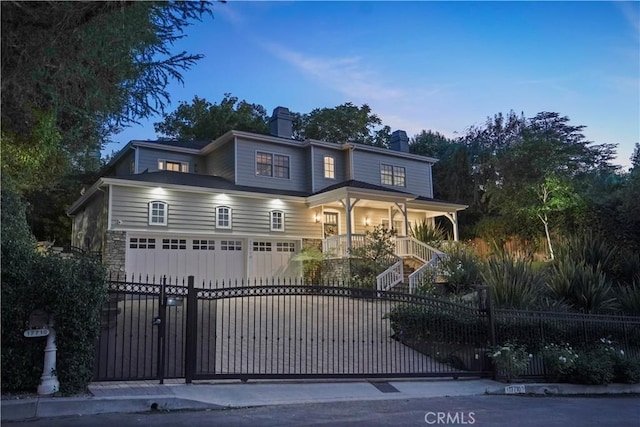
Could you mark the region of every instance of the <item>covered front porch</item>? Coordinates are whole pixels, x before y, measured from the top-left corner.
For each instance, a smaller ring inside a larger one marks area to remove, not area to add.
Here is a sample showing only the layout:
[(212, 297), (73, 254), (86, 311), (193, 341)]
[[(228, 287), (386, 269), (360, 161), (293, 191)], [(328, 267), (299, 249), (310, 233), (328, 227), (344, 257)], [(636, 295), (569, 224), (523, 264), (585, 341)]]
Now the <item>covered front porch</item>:
[(419, 241), (411, 236), (411, 229), (422, 222), (433, 225), (435, 217), (444, 217), (448, 219), (450, 226), (449, 232), (454, 241), (459, 240), (457, 212), (466, 208), (466, 206), (435, 200), (398, 191), (393, 191), (386, 188), (352, 181), (350, 184), (319, 193), (309, 198), (309, 207), (313, 210), (316, 223), (321, 223), (323, 232), (322, 250), (326, 258), (335, 259), (349, 258), (352, 250), (367, 245), (367, 232), (379, 226), (395, 230), (394, 245), (395, 264), (378, 277), (378, 289), (386, 290), (404, 281), (403, 265), (406, 258), (413, 258), (422, 266), (412, 274), (416, 273), (428, 265), (436, 262), (445, 254)]

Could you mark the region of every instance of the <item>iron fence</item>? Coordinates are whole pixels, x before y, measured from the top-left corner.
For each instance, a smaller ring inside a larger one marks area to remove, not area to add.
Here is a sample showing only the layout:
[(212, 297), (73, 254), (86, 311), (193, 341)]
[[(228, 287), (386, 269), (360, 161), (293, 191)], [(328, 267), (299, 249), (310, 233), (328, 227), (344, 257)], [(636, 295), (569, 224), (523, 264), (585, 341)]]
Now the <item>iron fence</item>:
[(544, 364), (539, 354), (543, 345), (568, 343), (577, 348), (589, 348), (603, 338), (613, 342), (628, 355), (640, 357), (640, 317), (577, 314), (493, 309), (487, 287), (479, 288), (476, 303), (460, 303), (419, 295), (363, 288), (351, 288), (338, 281), (326, 286), (306, 284), (295, 278), (288, 279), (222, 280), (195, 284), (191, 276), (187, 282), (170, 278), (139, 280), (114, 280), (109, 282), (109, 301), (103, 308), (101, 333), (96, 346), (94, 379), (98, 381), (185, 378), (189, 382), (195, 379), (305, 378), (358, 377), (437, 377), (492, 376), (493, 371), (488, 355), (491, 347), (509, 340), (524, 344), (534, 357), (525, 376), (541, 378), (544, 374)]

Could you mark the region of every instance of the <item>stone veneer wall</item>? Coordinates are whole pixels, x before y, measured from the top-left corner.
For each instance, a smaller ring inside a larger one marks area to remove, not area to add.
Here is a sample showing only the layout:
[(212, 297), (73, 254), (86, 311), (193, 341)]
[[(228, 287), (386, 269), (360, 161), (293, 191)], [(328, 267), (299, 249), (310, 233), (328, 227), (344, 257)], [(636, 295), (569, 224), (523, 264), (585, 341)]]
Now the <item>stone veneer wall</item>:
[(118, 276), (124, 279), (125, 275), (125, 260), (127, 237), (125, 231), (114, 231), (110, 230), (106, 232), (103, 256), (103, 261), (109, 273), (113, 276)]

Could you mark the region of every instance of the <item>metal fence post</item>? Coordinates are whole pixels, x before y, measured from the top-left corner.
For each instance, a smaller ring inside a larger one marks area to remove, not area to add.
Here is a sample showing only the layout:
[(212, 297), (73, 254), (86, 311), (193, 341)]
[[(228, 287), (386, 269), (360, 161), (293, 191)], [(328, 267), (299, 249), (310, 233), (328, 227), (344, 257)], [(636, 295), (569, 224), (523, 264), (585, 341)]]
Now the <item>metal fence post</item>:
[(162, 279), (160, 288), (158, 320), (159, 318), (158, 331), (158, 377), (160, 385), (164, 383), (165, 346), (165, 333), (166, 311), (166, 297), (165, 295), (166, 277), (165, 275)]
[(185, 357), (185, 380), (187, 384), (191, 384), (195, 373), (197, 349), (197, 296), (197, 292), (194, 287), (194, 276), (188, 276), (187, 310), (186, 315)]

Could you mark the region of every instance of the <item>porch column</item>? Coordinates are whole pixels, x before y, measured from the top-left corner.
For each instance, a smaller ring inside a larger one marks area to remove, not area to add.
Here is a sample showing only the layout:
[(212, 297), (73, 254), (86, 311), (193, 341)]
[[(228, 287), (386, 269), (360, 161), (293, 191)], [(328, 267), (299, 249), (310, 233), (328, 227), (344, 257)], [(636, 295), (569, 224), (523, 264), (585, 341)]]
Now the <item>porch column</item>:
[(395, 204), (400, 212), (403, 214), (405, 236), (409, 236), (408, 217), (408, 213), (406, 207), (406, 203), (402, 203), (402, 204), (396, 202)]
[(459, 239), (458, 224), (457, 216), (457, 212), (448, 212), (450, 213), (445, 213), (444, 216), (448, 219), (449, 219), (452, 224), (454, 241), (458, 241)]
[(352, 238), (353, 216), (353, 207), (358, 203), (360, 199), (355, 199), (352, 204), (351, 199), (348, 195), (343, 203), (343, 201), (339, 201), (345, 209), (346, 217), (346, 228), (347, 236), (346, 249), (348, 254), (352, 247)]

